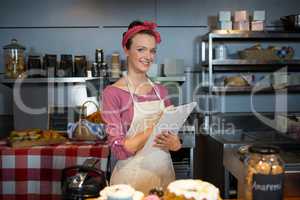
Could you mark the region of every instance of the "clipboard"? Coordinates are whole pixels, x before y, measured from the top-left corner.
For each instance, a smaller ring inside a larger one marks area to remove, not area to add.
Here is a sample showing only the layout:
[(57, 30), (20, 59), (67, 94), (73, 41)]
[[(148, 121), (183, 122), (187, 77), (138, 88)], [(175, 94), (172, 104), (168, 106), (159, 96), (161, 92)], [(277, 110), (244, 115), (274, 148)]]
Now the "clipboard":
[(196, 106), (198, 104), (194, 102), (186, 104), (175, 107), (167, 107), (164, 111), (160, 119), (156, 125), (155, 128), (154, 135), (156, 135), (162, 132), (163, 131), (169, 131), (173, 133), (178, 134), (179, 131), (188, 117)]

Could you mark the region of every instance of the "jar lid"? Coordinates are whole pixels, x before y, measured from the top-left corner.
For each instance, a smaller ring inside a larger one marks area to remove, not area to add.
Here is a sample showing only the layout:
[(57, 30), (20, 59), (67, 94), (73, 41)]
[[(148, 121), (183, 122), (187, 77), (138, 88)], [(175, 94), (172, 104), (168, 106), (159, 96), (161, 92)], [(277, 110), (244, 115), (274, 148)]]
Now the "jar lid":
[(20, 49), (25, 50), (25, 47), (19, 44), (18, 43), (16, 39), (12, 39), (10, 44), (4, 46), (3, 49)]
[(249, 148), (249, 152), (252, 153), (267, 154), (277, 154), (281, 151), (280, 150), (278, 147), (269, 145), (254, 145), (250, 147)]

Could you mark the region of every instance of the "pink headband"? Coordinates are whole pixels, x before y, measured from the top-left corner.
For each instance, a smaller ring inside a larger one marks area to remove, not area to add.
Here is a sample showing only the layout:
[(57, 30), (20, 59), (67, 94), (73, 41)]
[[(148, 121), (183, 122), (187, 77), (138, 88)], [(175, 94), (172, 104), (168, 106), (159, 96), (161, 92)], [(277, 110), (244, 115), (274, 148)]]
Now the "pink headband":
[(122, 42), (122, 46), (125, 47), (126, 44), (131, 37), (135, 34), (143, 30), (149, 30), (153, 32), (156, 42), (156, 43), (160, 43), (161, 41), (160, 33), (155, 30), (155, 29), (157, 26), (157, 24), (152, 22), (146, 21), (141, 25), (138, 25), (131, 28), (126, 32), (123, 38)]

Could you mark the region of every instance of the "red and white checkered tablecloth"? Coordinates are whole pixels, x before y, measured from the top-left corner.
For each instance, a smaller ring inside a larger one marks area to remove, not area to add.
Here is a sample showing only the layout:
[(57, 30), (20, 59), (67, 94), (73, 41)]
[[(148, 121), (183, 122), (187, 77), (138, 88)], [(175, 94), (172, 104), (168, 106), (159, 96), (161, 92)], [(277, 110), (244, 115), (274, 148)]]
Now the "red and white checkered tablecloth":
[(76, 165), (80, 165), (89, 157), (95, 157), (100, 159), (100, 166), (103, 171), (106, 171), (109, 152), (109, 148), (107, 144), (102, 144), (70, 143), (53, 146), (44, 146), (25, 148), (13, 148), (6, 146), (6, 141), (0, 141), (0, 200), (61, 200), (61, 173), (63, 168)]

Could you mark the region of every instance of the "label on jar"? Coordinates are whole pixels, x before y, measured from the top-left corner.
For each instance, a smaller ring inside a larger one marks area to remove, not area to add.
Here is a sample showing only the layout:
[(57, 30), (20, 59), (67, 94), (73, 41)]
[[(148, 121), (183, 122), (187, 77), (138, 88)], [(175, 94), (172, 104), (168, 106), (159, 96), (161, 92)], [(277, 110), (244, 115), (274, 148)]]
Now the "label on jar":
[(283, 194), (283, 182), (284, 174), (272, 175), (268, 175), (254, 174), (253, 177), (253, 183), (252, 187), (253, 195), (253, 200), (267, 200), (265, 199), (274, 200), (282, 200)]

